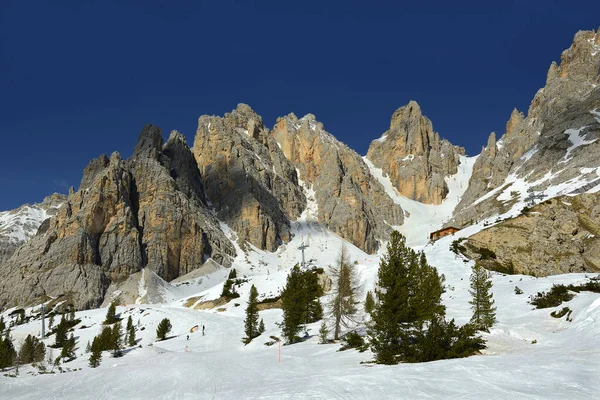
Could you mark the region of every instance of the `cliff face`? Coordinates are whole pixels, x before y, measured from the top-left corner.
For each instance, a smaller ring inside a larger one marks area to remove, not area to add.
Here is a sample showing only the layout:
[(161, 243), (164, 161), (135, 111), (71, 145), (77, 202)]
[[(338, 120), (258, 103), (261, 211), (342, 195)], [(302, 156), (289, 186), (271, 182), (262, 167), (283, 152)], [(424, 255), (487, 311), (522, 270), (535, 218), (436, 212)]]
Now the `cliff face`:
[(395, 187), (402, 195), (411, 199), (430, 204), (440, 204), (445, 198), (449, 191), (444, 178), (457, 172), (460, 156), (464, 154), (464, 149), (454, 146), (446, 140), (440, 139), (439, 135), (434, 131), (431, 121), (422, 114), (420, 106), (412, 100), (409, 104), (396, 110), (392, 116), (389, 130), (384, 133), (381, 138), (374, 140), (369, 147), (367, 158), (377, 167), (382, 169), (390, 178)]
[(592, 172), (600, 166), (600, 158), (596, 156), (600, 151), (600, 74), (600, 35), (593, 31), (580, 31), (575, 36), (572, 46), (562, 53), (560, 66), (553, 62), (548, 72), (545, 86), (537, 92), (531, 103), (527, 116), (514, 109), (507, 123), (505, 133), (499, 141), (493, 132), (475, 165), (468, 189), (455, 211), (454, 224), (464, 224), (471, 220), (485, 217), (505, 211), (508, 203), (504, 204), (494, 195), (482, 201), (476, 201), (488, 193), (503, 186), (510, 186), (510, 180), (521, 179), (534, 184), (533, 190), (540, 191), (569, 181), (588, 173), (588, 181), (596, 178)]
[(467, 250), (466, 255), (477, 260), (490, 269), (540, 276), (576, 272), (600, 272), (600, 193), (555, 198), (534, 207), (522, 215), (495, 225), (468, 238), (464, 245)]
[(306, 207), (306, 199), (299, 184), (295, 169), (280, 149), (259, 116), (248, 105), (240, 104), (237, 108), (223, 117), (207, 116), (200, 116), (193, 148), (193, 153), (205, 185), (207, 197), (211, 205), (216, 209), (218, 218), (226, 223), (236, 231), (241, 242), (248, 242), (261, 249), (273, 251), (281, 244), (290, 240), (290, 219), (296, 219)]
[(0, 308), (15, 304), (25, 304), (47, 297), (63, 297), (80, 309), (99, 306), (111, 284), (115, 285), (144, 268), (148, 268), (167, 281), (200, 267), (209, 257), (227, 266), (235, 252), (233, 246), (220, 230), (218, 222), (203, 205), (199, 174), (189, 150), (175, 133), (164, 147), (160, 129), (148, 124), (142, 131), (131, 159), (123, 160), (118, 153), (113, 153), (110, 159), (103, 155), (91, 162), (86, 168), (78, 191), (71, 194), (56, 216), (42, 225), (36, 236), (15, 251), (11, 258), (0, 266), (0, 271), (5, 278), (0, 283)]
[(322, 124), (311, 114), (299, 119), (293, 113), (277, 120), (272, 134), (286, 156), (298, 170), (299, 176), (307, 188), (313, 190), (318, 207), (317, 214), (318, 220), (332, 231), (369, 253), (377, 251), (379, 240), (387, 240), (391, 229), (389, 225), (400, 225), (403, 221), (403, 210), (388, 197), (380, 183), (371, 175), (368, 168), (360, 156), (325, 131)]

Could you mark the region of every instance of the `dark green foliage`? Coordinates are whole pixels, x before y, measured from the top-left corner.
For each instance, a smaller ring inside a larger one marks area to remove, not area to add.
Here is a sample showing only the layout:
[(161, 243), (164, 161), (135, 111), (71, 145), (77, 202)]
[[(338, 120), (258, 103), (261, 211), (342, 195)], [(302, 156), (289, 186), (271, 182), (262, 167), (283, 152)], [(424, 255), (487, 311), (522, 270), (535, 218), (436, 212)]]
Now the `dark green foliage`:
[(484, 260), (495, 260), (496, 258), (496, 254), (491, 250), (487, 248), (480, 248), (478, 251), (481, 256), (481, 259)]
[(19, 360), (21, 364), (27, 364), (35, 362), (43, 361), (45, 356), (46, 350), (44, 343), (40, 341), (36, 336), (28, 335), (24, 341), (19, 352)]
[(113, 300), (108, 308), (106, 316), (104, 323), (106, 325), (112, 324), (116, 322), (116, 304)]
[(552, 286), (549, 292), (539, 292), (531, 298), (530, 304), (534, 305), (538, 309), (546, 308), (555, 307), (559, 306), (563, 302), (571, 300), (574, 296), (574, 294), (568, 292), (570, 288), (564, 285), (560, 284), (556, 285), (556, 284)]
[(371, 313), (375, 307), (375, 301), (373, 295), (371, 291), (368, 291), (366, 295), (364, 308), (366, 313), (371, 314)]
[(303, 324), (313, 323), (321, 319), (323, 315), (323, 310), (319, 298), (323, 293), (318, 281), (318, 275), (314, 270), (302, 271), (298, 265), (295, 265), (291, 271), (287, 278), (286, 286), (282, 293), (282, 307), (284, 316), (282, 327), (283, 334), (289, 344), (300, 340), (299, 333)]
[(450, 250), (457, 255), (466, 253), (466, 249), (461, 243), (467, 239), (463, 237), (453, 241), (451, 245)]
[(568, 314), (567, 318), (569, 318), (569, 317), (572, 312), (572, 311), (569, 307), (565, 307), (558, 311), (552, 311), (550, 315), (555, 318), (561, 318), (566, 315)]
[(60, 357), (64, 360), (67, 361), (71, 361), (76, 358), (75, 350), (76, 342), (73, 334), (71, 334), (69, 338), (65, 342), (62, 348)]
[(55, 348), (62, 347), (66, 341), (67, 339), (67, 332), (69, 328), (68, 323), (63, 313), (60, 323), (55, 327), (56, 328), (52, 331), (55, 333), (55, 342), (54, 346)]
[(169, 319), (168, 318), (164, 318), (158, 325), (156, 333), (158, 340), (165, 340), (167, 335), (171, 330), (172, 326)]
[(9, 328), (5, 333), (4, 338), (0, 337), (0, 369), (4, 370), (4, 369), (9, 367), (13, 365), (17, 357), (17, 353), (12, 341)]
[(355, 268), (350, 262), (346, 247), (342, 246), (340, 253), (335, 266), (331, 267), (329, 271), (333, 282), (332, 289), (332, 295), (328, 305), (334, 320), (333, 332), (334, 330), (334, 340), (339, 340), (342, 327), (348, 328), (353, 323), (357, 323), (355, 315), (358, 311), (356, 307), (357, 303), (356, 298), (360, 289), (359, 279)]
[(259, 335), (265, 332), (265, 327), (263, 319), (261, 319), (259, 325), (258, 331)]
[(93, 341), (91, 347), (91, 352), (89, 360), (89, 363), (90, 367), (95, 368), (99, 366), (102, 358), (102, 346), (100, 342), (100, 337), (96, 336)]
[(340, 349), (340, 351), (344, 351), (353, 348), (359, 350), (360, 352), (364, 352), (368, 349), (368, 345), (365, 341), (363, 337), (359, 335), (356, 331), (351, 331), (346, 334), (342, 339), (344, 344)]
[(122, 349), (122, 327), (120, 322), (113, 325), (111, 337), (110, 342), (110, 349), (112, 352), (113, 357), (117, 358), (123, 356)]
[(469, 302), (473, 311), (473, 315), (470, 322), (477, 329), (486, 331), (493, 325), (496, 320), (495, 315), (496, 308), (494, 305), (493, 295), (491, 292), (492, 285), (491, 274), (484, 268), (480, 264), (476, 263), (472, 270), (470, 278), (470, 293), (473, 299)]
[(4, 317), (2, 316), (0, 316), (0, 333), (2, 333), (6, 327), (6, 325), (4, 321)]
[(514, 291), (516, 295), (524, 294), (523, 293), (523, 291), (517, 286), (515, 286)]
[(465, 325), (461, 327), (457, 327), (453, 320), (447, 322), (442, 318), (438, 317), (431, 320), (429, 324), (428, 329), (421, 332), (414, 338), (414, 345), (409, 348), (410, 352), (405, 356), (404, 361), (411, 362), (425, 362), (443, 359), (460, 358), (476, 354), (481, 350), (486, 348), (484, 339), (476, 335), (476, 327), (470, 324)]
[(443, 292), (443, 279), (438, 274), (436, 269), (427, 264), (425, 256), (414, 251), (406, 246), (405, 237), (395, 230), (391, 235), (387, 248), (387, 253), (380, 262), (377, 285), (375, 292), (377, 298), (376, 305), (371, 314), (372, 322), (368, 332), (377, 363), (392, 364), (400, 362), (406, 355), (410, 354), (413, 340), (422, 330), (426, 322), (445, 314), (445, 308), (441, 302), (441, 296)]
[(235, 283), (233, 279), (227, 279), (224, 284), (221, 295), (222, 297), (231, 298), (229, 299), (237, 298), (241, 295), (235, 291)]
[(228, 276), (228, 280), (233, 280), (237, 278), (237, 272), (235, 268), (231, 270)]
[(131, 316), (129, 316), (126, 329), (127, 332), (126, 335), (127, 340), (130, 347), (135, 345), (136, 338), (135, 329), (132, 320)]
[(327, 337), (329, 333), (329, 330), (325, 321), (322, 321), (319, 331), (319, 336), (320, 340), (319, 342), (320, 344), (324, 344), (328, 343), (328, 339)]
[(70, 321), (74, 321), (75, 319), (75, 310), (74, 306), (71, 305), (70, 308), (69, 319)]
[(258, 317), (259, 319), (258, 302), (258, 292), (255, 286), (252, 284), (250, 291), (248, 303), (246, 310), (246, 318), (244, 321), (244, 331), (246, 335), (242, 340), (245, 344), (249, 344), (252, 340), (260, 335), (259, 324)]
[(596, 293), (600, 293), (600, 280), (596, 278), (590, 278), (590, 280), (582, 284), (577, 285), (573, 285), (573, 284), (567, 286), (568, 290), (570, 290), (578, 293), (582, 291), (588, 291)]

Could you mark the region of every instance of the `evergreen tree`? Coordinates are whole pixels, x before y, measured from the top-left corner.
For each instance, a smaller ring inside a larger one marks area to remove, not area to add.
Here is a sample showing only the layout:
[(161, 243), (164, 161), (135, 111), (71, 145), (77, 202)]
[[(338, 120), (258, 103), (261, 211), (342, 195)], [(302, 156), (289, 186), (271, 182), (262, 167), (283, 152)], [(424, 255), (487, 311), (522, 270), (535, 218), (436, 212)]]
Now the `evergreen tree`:
[(470, 278), (470, 293), (473, 299), (469, 302), (473, 311), (473, 315), (470, 322), (479, 330), (483, 330), (487, 331), (496, 321), (495, 314), (496, 309), (491, 291), (492, 286), (491, 273), (481, 266), (480, 264), (476, 263), (472, 270)]
[(375, 301), (373, 295), (371, 291), (368, 291), (366, 295), (365, 302), (365, 312), (369, 314), (372, 312), (375, 307)]
[(69, 321), (74, 321), (75, 319), (75, 308), (72, 304), (70, 307)]
[(68, 323), (63, 313), (60, 323), (56, 326), (55, 331), (55, 343), (54, 347), (62, 347), (65, 342), (66, 342), (67, 338)]
[(233, 268), (230, 272), (228, 276), (229, 281), (230, 280), (233, 280), (237, 278), (237, 272), (235, 268)]
[(319, 332), (320, 342), (318, 343), (322, 344), (326, 344), (328, 341), (327, 337), (329, 333), (329, 329), (328, 329), (325, 321), (322, 321)]
[(10, 329), (7, 329), (4, 338), (0, 337), (0, 369), (4, 370), (6, 368), (12, 366), (17, 358), (17, 353), (13, 344), (10, 334)]
[(136, 338), (134, 325), (133, 324), (131, 316), (130, 315), (127, 322), (126, 331), (126, 339), (128, 343), (129, 346), (134, 346)]
[(71, 333), (70, 338), (65, 341), (61, 351), (61, 355), (60, 356), (63, 360), (70, 361), (71, 361), (76, 358), (75, 350), (76, 342), (73, 333)]
[(116, 304), (113, 300), (108, 308), (104, 324), (107, 325), (112, 324), (116, 322)]
[(86, 346), (85, 353), (90, 353), (91, 351), (91, 345), (90, 341), (88, 341)]
[(46, 351), (44, 343), (40, 341), (36, 336), (28, 335), (21, 346), (19, 353), (19, 358), (22, 364), (26, 364), (43, 361)]
[(98, 338), (99, 344), (101, 351), (112, 350), (113, 336), (113, 328), (109, 326), (105, 327), (104, 327)]
[(300, 339), (298, 335), (301, 329), (303, 324), (312, 323), (317, 321), (322, 318), (323, 310), (320, 302), (318, 298), (322, 295), (322, 290), (319, 285), (318, 281), (318, 277), (314, 271), (302, 271), (298, 265), (295, 265), (291, 271), (287, 278), (286, 286), (282, 293), (283, 322), (282, 327), (283, 334), (288, 343), (294, 343)]
[(114, 358), (123, 356), (122, 349), (122, 326), (120, 322), (116, 322), (113, 327), (110, 342), (110, 349)]
[(381, 259), (375, 293), (377, 301), (371, 314), (372, 318), (369, 334), (372, 348), (378, 363), (394, 364), (409, 356), (414, 349), (415, 338), (421, 335), (425, 323), (435, 318), (444, 316), (445, 308), (441, 303), (441, 295), (443, 291), (442, 281), (435, 268), (428, 265), (424, 255), (417, 253), (406, 246), (405, 238), (399, 232), (393, 231), (387, 246), (387, 254)]
[(91, 352), (89, 360), (89, 363), (90, 367), (95, 368), (99, 366), (102, 358), (102, 347), (101, 342), (99, 337), (98, 336), (93, 339), (93, 341), (91, 347)]
[(252, 284), (250, 291), (248, 303), (246, 310), (246, 318), (244, 322), (244, 329), (246, 336), (242, 339), (243, 343), (247, 344), (260, 335), (259, 330), (259, 324), (258, 317), (259, 319), (258, 302), (258, 292), (255, 286)]
[(1, 334), (4, 330), (6, 326), (6, 325), (4, 321), (4, 317), (2, 316), (0, 316), (0, 332)]
[(55, 317), (54, 313), (53, 313), (49, 315), (48, 324), (49, 322), (48, 328), (51, 329), (52, 329), (52, 326), (54, 322), (54, 317)]
[(261, 318), (259, 325), (258, 331), (259, 335), (265, 332), (265, 327), (263, 319)]
[(329, 304), (334, 321), (334, 340), (339, 340), (342, 326), (346, 328), (352, 323), (356, 323), (355, 315), (358, 311), (356, 307), (357, 303), (356, 298), (360, 290), (360, 285), (358, 276), (354, 267), (350, 262), (348, 253), (346, 247), (342, 246), (336, 265), (330, 268), (330, 275), (333, 280), (333, 296)]
[(166, 339), (166, 335), (170, 332), (172, 327), (169, 319), (165, 318), (159, 323), (159, 324), (157, 328), (157, 332), (156, 332), (158, 340), (164, 340)]

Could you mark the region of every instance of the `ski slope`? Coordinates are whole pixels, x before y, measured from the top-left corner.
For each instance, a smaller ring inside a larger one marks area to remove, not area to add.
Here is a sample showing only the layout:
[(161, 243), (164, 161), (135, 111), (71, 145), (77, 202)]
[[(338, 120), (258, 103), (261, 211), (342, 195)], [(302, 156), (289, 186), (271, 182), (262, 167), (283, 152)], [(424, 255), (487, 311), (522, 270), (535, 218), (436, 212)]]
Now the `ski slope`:
[[(74, 399), (91, 398), (114, 399), (424, 399), (441, 398), (468, 399), (585, 399), (596, 398), (599, 389), (600, 351), (597, 346), (600, 335), (600, 295), (582, 292), (556, 309), (568, 306), (573, 310), (571, 322), (550, 317), (551, 309), (532, 310), (528, 296), (550, 288), (553, 283), (578, 283), (586, 280), (586, 274), (573, 274), (536, 278), (527, 276), (494, 274), (493, 279), (498, 322), (485, 337), (489, 347), (483, 354), (463, 359), (391, 366), (360, 364), (374, 359), (370, 352), (339, 351), (340, 344), (319, 345), (316, 337), (320, 322), (307, 326), (311, 337), (302, 343), (281, 347), (280, 363), (277, 344), (267, 347), (271, 335), (281, 336), (282, 311), (278, 309), (262, 310), (259, 315), (265, 321), (266, 332), (247, 346), (242, 345), (244, 311), (251, 284), (256, 285), (261, 299), (279, 294), (293, 265), (301, 261), (300, 244), (309, 244), (305, 256), (308, 263), (326, 268), (335, 262), (341, 246), (345, 245), (361, 276), (364, 293), (374, 287), (380, 255), (366, 254), (321, 226), (316, 219), (316, 204), (310, 188), (304, 186), (309, 204), (300, 219), (292, 223), (293, 239), (272, 254), (247, 245), (245, 253), (237, 242), (235, 233), (222, 223), (222, 229), (235, 245), (238, 255), (233, 262), (239, 276), (250, 280), (239, 288), (240, 298), (210, 310), (197, 310), (185, 307), (188, 299), (214, 300), (220, 295), (227, 270), (217, 270), (185, 283), (160, 283), (159, 288), (166, 302), (162, 304), (130, 304), (118, 307), (117, 311), (125, 321), (130, 314), (137, 329), (138, 346), (126, 350), (124, 357), (115, 359), (105, 352), (100, 368), (89, 368), (85, 346), (100, 330), (107, 308), (78, 312), (76, 316), (83, 321), (73, 331), (78, 341), (77, 359), (61, 366), (71, 372), (39, 375), (32, 366), (22, 366), (18, 378), (0, 376), (0, 399)], [(463, 158), (457, 175), (447, 179), (450, 190), (449, 198), (439, 206), (419, 204), (398, 195), (387, 178), (370, 165), (372, 171), (393, 197), (410, 215), (401, 229), (410, 245), (423, 250), (429, 260), (446, 278), (446, 292), (443, 296), (448, 318), (455, 318), (460, 325), (468, 322), (471, 316), (468, 287), (472, 263), (450, 252), (450, 243), (458, 237), (468, 236), (482, 229), (484, 221), (428, 245), (428, 232), (438, 228), (450, 215), (467, 185), (475, 158)], [(12, 336), (17, 344), (28, 334), (40, 334), (40, 320), (13, 329)], [(166, 316), (172, 321), (172, 338), (156, 343), (156, 326)], [(207, 334), (189, 332), (194, 325), (205, 325)], [(521, 296), (514, 293), (515, 285), (524, 291)], [(141, 295), (151, 289), (140, 284)], [(54, 337), (44, 340), (51, 345)]]

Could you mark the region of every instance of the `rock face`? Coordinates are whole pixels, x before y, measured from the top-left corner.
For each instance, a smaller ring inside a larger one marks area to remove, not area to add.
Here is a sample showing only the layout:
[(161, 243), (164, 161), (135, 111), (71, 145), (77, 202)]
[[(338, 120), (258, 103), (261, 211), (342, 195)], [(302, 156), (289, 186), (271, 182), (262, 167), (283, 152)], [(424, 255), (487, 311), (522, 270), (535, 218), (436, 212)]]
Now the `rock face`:
[(378, 247), (378, 240), (386, 240), (391, 230), (390, 225), (400, 225), (403, 221), (403, 210), (391, 200), (379, 182), (371, 175), (367, 166), (359, 155), (340, 142), (324, 130), (322, 125), (311, 113), (299, 120), (293, 113), (277, 120), (272, 133), (285, 155), (297, 169), (300, 177), (306, 188), (312, 190), (318, 207), (315, 217), (332, 231), (369, 253), (374, 253)]
[(10, 257), (16, 249), (35, 235), (39, 227), (49, 218), (57, 213), (59, 208), (66, 200), (66, 195), (55, 193), (46, 197), (42, 202), (31, 205), (27, 204), (23, 205), (16, 209), (4, 212), (0, 212), (0, 265), (10, 258)]
[(512, 203), (499, 201), (496, 195), (490, 195), (483, 201), (476, 201), (483, 196), (497, 189), (498, 195), (502, 193), (501, 187), (509, 188), (511, 180), (521, 179), (534, 184), (535, 190), (542, 191), (551, 186), (570, 181), (600, 166), (600, 120), (600, 55), (599, 34), (593, 31), (580, 31), (575, 36), (572, 46), (562, 53), (560, 66), (553, 62), (548, 70), (546, 85), (537, 92), (531, 103), (527, 116), (514, 109), (501, 139), (497, 141), (493, 133), (475, 165), (468, 189), (456, 209), (453, 224), (463, 225), (472, 220), (504, 212)]
[(111, 284), (115, 285), (145, 267), (168, 281), (198, 268), (209, 258), (227, 266), (235, 252), (232, 245), (219, 228), (218, 223), (203, 204), (199, 174), (189, 149), (177, 134), (172, 134), (165, 147), (158, 127), (147, 125), (142, 131), (131, 159), (123, 160), (118, 153), (113, 153), (110, 159), (103, 155), (92, 161), (84, 171), (79, 190), (71, 194), (56, 216), (42, 226), (35, 237), (16, 250), (12, 257), (0, 266), (3, 279), (0, 283), (0, 309), (15, 304), (27, 304), (46, 296), (63, 297), (80, 309), (99, 306)]
[(584, 194), (573, 197), (561, 197), (552, 199), (537, 206), (520, 216), (500, 223), (471, 236), (464, 244), (468, 256), (477, 260), (490, 269), (539, 276), (576, 272), (600, 272), (600, 193)]
[(283, 243), (290, 240), (290, 220), (296, 220), (306, 206), (306, 199), (299, 184), (295, 168), (285, 156), (263, 123), (261, 118), (247, 105), (239, 104), (236, 109), (222, 117), (210, 116), (200, 116), (198, 124), (198, 128), (194, 142), (193, 153), (205, 185), (207, 197), (211, 205), (216, 209), (218, 218), (226, 223), (237, 232), (241, 244), (246, 241), (259, 248), (274, 251)]
[(422, 114), (420, 107), (415, 101), (411, 101), (405, 106), (400, 108), (393, 113), (389, 130), (384, 133), (381, 138), (374, 140), (369, 147), (367, 158), (377, 167), (382, 169), (390, 178), (396, 189), (403, 195), (411, 199), (430, 204), (440, 204), (449, 192), (444, 177), (456, 173), (460, 160), (459, 156), (464, 154), (464, 149), (454, 146), (446, 140), (442, 140), (433, 129), (431, 121)]

